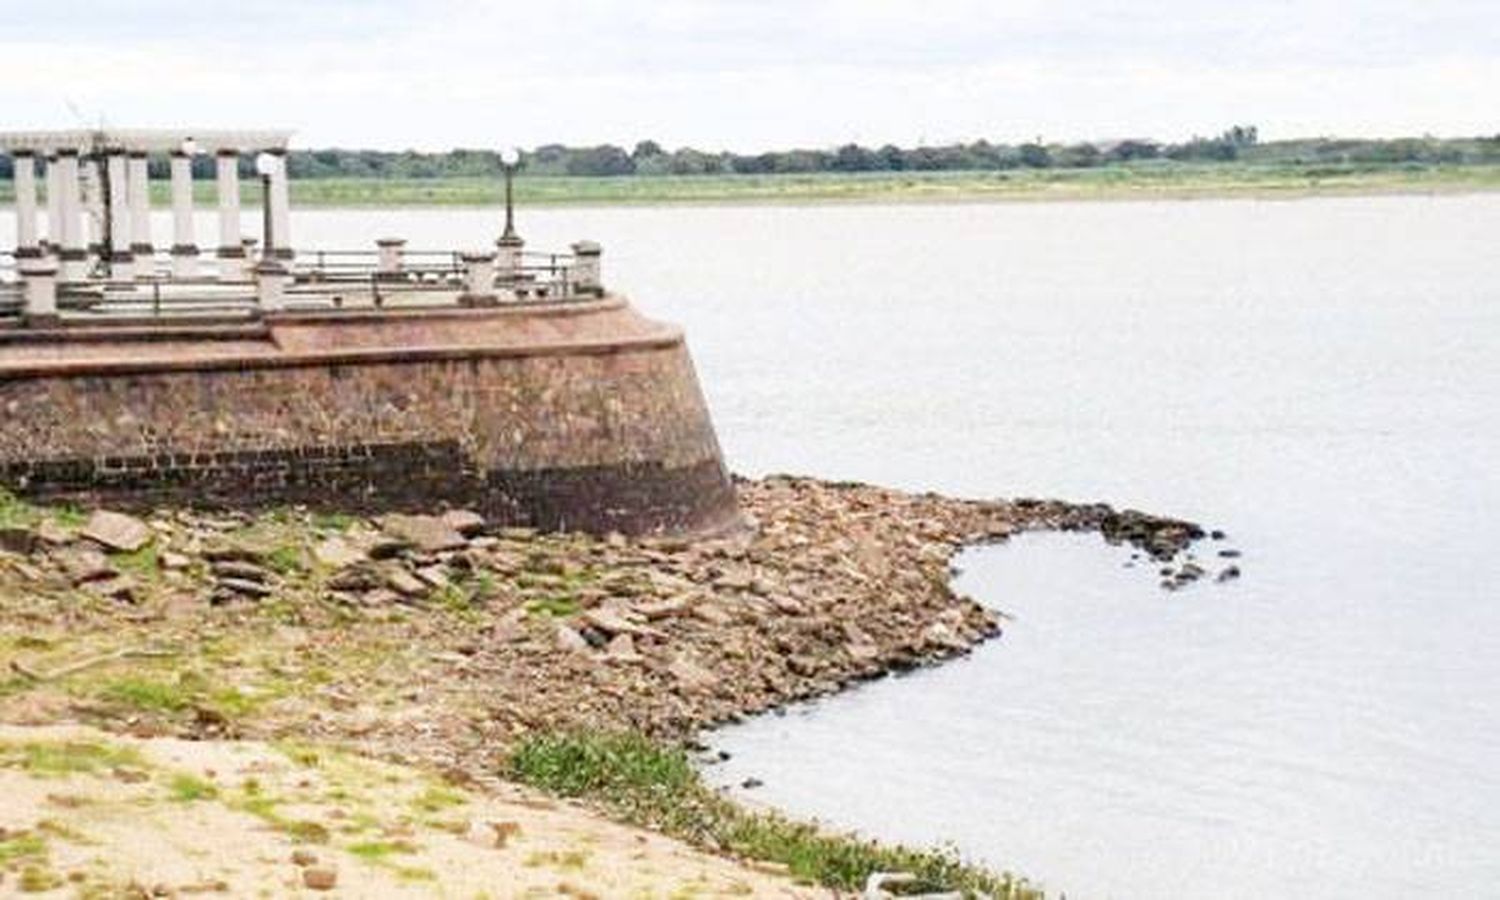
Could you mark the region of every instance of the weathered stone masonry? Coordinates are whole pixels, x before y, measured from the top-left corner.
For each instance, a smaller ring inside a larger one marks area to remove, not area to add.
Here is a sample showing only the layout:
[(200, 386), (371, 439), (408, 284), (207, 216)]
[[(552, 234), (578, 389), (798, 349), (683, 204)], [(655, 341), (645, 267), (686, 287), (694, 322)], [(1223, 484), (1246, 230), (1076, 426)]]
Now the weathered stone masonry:
[(34, 497), (146, 506), (159, 501), (241, 506), (293, 503), (353, 511), (424, 509), (446, 504), (474, 507), (499, 522), (594, 531), (689, 531), (723, 527), (735, 518), (733, 492), (682, 335), (678, 329), (642, 318), (618, 297), (593, 302), (530, 307), (356, 312), (270, 317), (251, 324), (194, 325), (173, 331), (112, 326), (91, 330), (0, 332), (0, 483)]

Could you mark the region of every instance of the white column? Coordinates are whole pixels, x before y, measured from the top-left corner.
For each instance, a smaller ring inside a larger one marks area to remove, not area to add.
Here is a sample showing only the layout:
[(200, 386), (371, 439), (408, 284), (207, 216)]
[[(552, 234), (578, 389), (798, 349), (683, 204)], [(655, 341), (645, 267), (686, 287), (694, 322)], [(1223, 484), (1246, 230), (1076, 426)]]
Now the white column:
[(128, 159), (123, 149), (110, 149), (107, 153), (105, 174), (108, 184), (106, 215), (109, 223), (110, 245), (108, 249), (111, 278), (117, 280), (132, 280), (135, 273), (134, 258), (131, 251), (131, 224), (129, 194)]
[(179, 150), (171, 152), (170, 167), (174, 241), (171, 251), (173, 277), (185, 279), (196, 277), (199, 250), (196, 245), (193, 215), (193, 200), (192, 161), (189, 155)]
[(38, 243), (37, 212), (37, 188), (35, 174), (35, 156), (30, 150), (12, 152), (12, 160), (16, 215), (16, 257), (38, 257), (41, 251)]
[(62, 278), (67, 281), (81, 281), (87, 276), (87, 252), (83, 245), (80, 203), (79, 162), (77, 150), (67, 148), (58, 151), (57, 167), (58, 173), (60, 256), (62, 264)]
[(150, 278), (154, 273), (154, 247), (151, 240), (148, 160), (145, 152), (133, 151), (129, 154), (127, 166), (131, 240), (130, 249), (135, 261), (135, 274), (137, 278)]
[(290, 236), (290, 213), (287, 157), (285, 149), (268, 151), (276, 161), (270, 180), (269, 201), (271, 205), (272, 226), (275, 245), (270, 249), (276, 259), (290, 259), (294, 256)]
[(240, 198), (238, 168), (238, 151), (231, 149), (219, 149), (216, 159), (216, 166), (220, 243), (216, 254), (221, 263), (220, 278), (227, 280), (238, 280), (243, 276), (245, 255), (240, 228)]
[(46, 157), (47, 213), (46, 246), (49, 253), (55, 255), (60, 247), (60, 180), (56, 153), (51, 153)]
[(106, 251), (102, 244), (104, 208), (102, 179), (98, 157), (94, 156), (80, 157), (80, 185), (81, 209), (87, 235), (87, 249), (91, 257), (104, 257)]

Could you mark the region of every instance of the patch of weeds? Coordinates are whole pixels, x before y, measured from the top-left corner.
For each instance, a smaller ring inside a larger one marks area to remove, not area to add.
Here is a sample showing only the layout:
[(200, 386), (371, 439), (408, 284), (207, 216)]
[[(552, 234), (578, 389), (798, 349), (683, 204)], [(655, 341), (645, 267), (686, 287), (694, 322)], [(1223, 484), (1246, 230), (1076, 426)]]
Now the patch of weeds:
[(321, 823), (309, 820), (292, 820), (278, 826), (280, 830), (296, 841), (318, 844), (327, 844), (331, 838), (331, 833), (328, 827)]
[(439, 785), (432, 785), (411, 800), (411, 806), (417, 811), (431, 814), (466, 804), (468, 800), (463, 793), (454, 789)]
[(95, 842), (87, 836), (63, 823), (49, 818), (38, 821), (36, 825), (36, 830), (49, 836), (77, 844), (91, 844)]
[(280, 799), (264, 793), (260, 783), (254, 779), (247, 779), (241, 786), (241, 794), (229, 803), (231, 808), (255, 816), (276, 830), (300, 842), (320, 844), (327, 844), (332, 836), (328, 826), (313, 821), (290, 819), (279, 812)]
[(581, 871), (586, 867), (590, 856), (589, 851), (577, 850), (555, 851), (535, 852), (527, 856), (523, 862), (526, 867), (544, 867), (566, 871)]
[(436, 874), (431, 868), (410, 866), (395, 866), (394, 873), (400, 881), (411, 883), (416, 882), (430, 882), (436, 880)]
[(273, 745), (282, 755), (299, 767), (308, 768), (319, 768), (323, 761), (323, 755), (316, 747), (295, 741), (284, 740), (278, 742)]
[(154, 543), (149, 543), (134, 551), (110, 554), (110, 561), (120, 571), (148, 580), (157, 578), (160, 573), (158, 551)]
[(578, 598), (567, 595), (553, 595), (548, 597), (540, 598), (529, 601), (525, 604), (525, 609), (528, 614), (564, 618), (576, 614), (580, 608)]
[(192, 705), (194, 698), (193, 690), (179, 681), (174, 683), (162, 680), (135, 676), (129, 676), (104, 682), (97, 693), (101, 698), (113, 703), (146, 711), (168, 713), (181, 711)]
[(68, 528), (79, 528), (86, 524), (89, 518), (89, 513), (81, 508), (70, 503), (53, 507), (49, 510), (52, 519), (56, 524)]
[(19, 879), (19, 888), (22, 893), (41, 893), (51, 891), (63, 885), (65, 880), (51, 869), (38, 865), (29, 865), (22, 869)]
[(843, 891), (858, 891), (873, 871), (898, 871), (916, 874), (913, 891), (957, 891), (968, 897), (980, 892), (1010, 900), (1036, 900), (1042, 892), (1008, 873), (997, 873), (962, 862), (954, 852), (913, 849), (866, 840), (853, 835), (829, 833), (812, 824), (795, 821), (775, 813), (749, 810), (704, 785), (682, 747), (658, 744), (637, 733), (564, 733), (528, 735), (517, 744), (508, 761), (509, 776), (559, 796), (590, 798), (615, 817), (634, 825), (652, 828), (697, 845), (737, 856), (785, 865), (794, 878)]
[(385, 860), (395, 854), (408, 854), (415, 853), (417, 848), (409, 842), (398, 841), (374, 840), (360, 842), (352, 844), (345, 848), (346, 852), (363, 860), (377, 863)]
[(48, 847), (45, 838), (29, 831), (12, 834), (0, 840), (0, 866), (9, 866), (15, 863), (45, 860), (48, 853)]
[(186, 773), (179, 773), (172, 776), (168, 783), (168, 790), (172, 801), (184, 803), (216, 799), (219, 795), (219, 790), (215, 785), (205, 779)]
[(308, 567), (305, 555), (301, 547), (289, 544), (285, 544), (276, 547), (263, 556), (265, 565), (282, 576), (289, 576), (299, 574), (306, 571)]
[(434, 605), (454, 613), (465, 614), (475, 612), (471, 592), (459, 585), (450, 583), (444, 585), (433, 593), (431, 601)]
[(42, 518), (41, 513), (37, 508), (4, 489), (0, 487), (0, 527), (12, 528), (17, 527), (30, 527), (36, 524)]
[(499, 591), (498, 584), (493, 573), (487, 570), (479, 570), (470, 581), (470, 589), (473, 600), (483, 602), (495, 597)]
[(134, 748), (113, 746), (93, 741), (56, 741), (52, 742), (27, 742), (16, 744), (0, 743), (0, 765), (20, 768), (32, 774), (45, 775), (87, 774), (118, 766), (142, 766), (144, 761)]
[(310, 517), (310, 523), (313, 528), (325, 531), (332, 531), (342, 533), (347, 532), (357, 519), (353, 516), (342, 513), (313, 513)]

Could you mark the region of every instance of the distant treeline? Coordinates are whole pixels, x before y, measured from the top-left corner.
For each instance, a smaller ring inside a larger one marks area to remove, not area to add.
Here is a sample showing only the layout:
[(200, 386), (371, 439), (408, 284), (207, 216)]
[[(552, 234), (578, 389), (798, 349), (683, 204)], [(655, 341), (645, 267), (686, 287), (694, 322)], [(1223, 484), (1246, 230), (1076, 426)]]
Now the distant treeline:
[[(1500, 136), (1469, 138), (1336, 139), (1322, 138), (1260, 142), (1256, 126), (1235, 126), (1214, 137), (1196, 137), (1178, 144), (1139, 139), (1104, 142), (999, 144), (986, 141), (906, 148), (890, 145), (867, 147), (852, 143), (833, 149), (798, 149), (751, 154), (708, 152), (686, 147), (667, 150), (653, 140), (640, 141), (630, 150), (611, 144), (583, 147), (547, 144), (522, 153), (522, 167), (528, 176), (627, 176), (966, 171), (1063, 168), (1078, 169), (1159, 160), (1188, 162), (1311, 165), (1471, 164), (1500, 163)], [(297, 179), (495, 177), (503, 168), (497, 151), (457, 149), (441, 153), (325, 149), (291, 151), (289, 173)], [(194, 161), (196, 178), (213, 178), (213, 159), (202, 156)], [(167, 160), (151, 160), (152, 178), (167, 178)], [(0, 156), (0, 176), (9, 178), (10, 159)], [(244, 159), (241, 174), (253, 177), (253, 160)]]

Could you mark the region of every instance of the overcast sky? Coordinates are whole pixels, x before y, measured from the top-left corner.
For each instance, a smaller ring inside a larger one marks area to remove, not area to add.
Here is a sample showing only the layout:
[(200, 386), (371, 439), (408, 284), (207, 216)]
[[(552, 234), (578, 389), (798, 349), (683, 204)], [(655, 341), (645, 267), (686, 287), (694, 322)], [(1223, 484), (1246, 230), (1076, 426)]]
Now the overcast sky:
[(847, 143), (1061, 140), (1149, 137), (1177, 139), (1239, 123), (1259, 124), (1263, 137), (1322, 135), (1494, 134), (1500, 131), (1500, 0), (1241, 0), (1237, 2), (1058, 0), (768, 0), (486, 3), (475, 0), (25, 0), (0, 0), (0, 128), (68, 127), (81, 121), (144, 126), (282, 126), (297, 129), (296, 145), (426, 149), (657, 140), (666, 145), (743, 151)]

